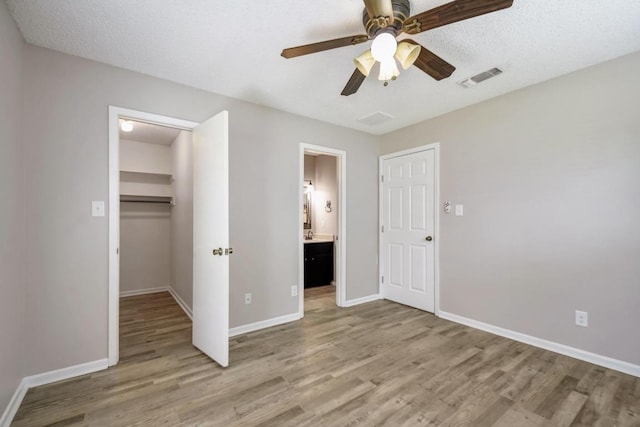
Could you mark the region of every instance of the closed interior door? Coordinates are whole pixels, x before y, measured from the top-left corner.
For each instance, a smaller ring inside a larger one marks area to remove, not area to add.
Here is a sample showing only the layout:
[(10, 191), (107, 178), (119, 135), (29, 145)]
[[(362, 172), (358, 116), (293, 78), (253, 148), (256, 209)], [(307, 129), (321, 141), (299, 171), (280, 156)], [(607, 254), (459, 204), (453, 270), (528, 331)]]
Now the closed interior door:
[(228, 153), (228, 111), (223, 111), (195, 128), (193, 132), (194, 153), (193, 158), (193, 245), (193, 344), (224, 368), (229, 365), (229, 262)]
[(435, 150), (430, 149), (420, 152), (391, 158), (383, 160), (383, 184), (382, 281), (382, 292), (384, 298), (434, 313), (435, 255), (434, 245), (435, 213)]

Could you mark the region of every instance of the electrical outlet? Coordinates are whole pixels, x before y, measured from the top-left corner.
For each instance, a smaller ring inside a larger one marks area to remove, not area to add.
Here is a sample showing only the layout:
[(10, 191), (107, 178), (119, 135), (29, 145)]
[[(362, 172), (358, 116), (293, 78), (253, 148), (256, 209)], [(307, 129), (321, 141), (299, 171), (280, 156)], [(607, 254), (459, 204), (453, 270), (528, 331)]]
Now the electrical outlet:
[(252, 303), (252, 294), (250, 293), (245, 293), (245, 304), (247, 304), (247, 305)]
[(291, 286), (291, 296), (293, 297), (298, 296), (298, 287), (294, 285), (295, 286)]
[(575, 310), (575, 324), (578, 326), (584, 327), (588, 327), (588, 313), (584, 311)]

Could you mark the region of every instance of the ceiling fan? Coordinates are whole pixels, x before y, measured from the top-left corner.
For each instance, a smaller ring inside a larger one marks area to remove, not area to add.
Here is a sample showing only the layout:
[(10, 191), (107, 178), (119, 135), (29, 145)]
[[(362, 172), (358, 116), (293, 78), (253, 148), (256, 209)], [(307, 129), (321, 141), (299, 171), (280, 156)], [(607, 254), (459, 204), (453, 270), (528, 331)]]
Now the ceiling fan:
[(406, 38), (398, 41), (397, 37), (402, 33), (417, 34), (435, 28), (510, 7), (514, 0), (456, 0), (410, 17), (410, 0), (363, 0), (365, 5), (363, 13), (363, 23), (367, 34), (351, 36), (284, 49), (281, 54), (286, 59), (341, 47), (363, 43), (369, 40), (373, 40), (371, 48), (353, 60), (356, 68), (341, 94), (347, 96), (356, 92), (370, 72), (376, 62), (380, 63), (379, 78), (387, 87), (389, 80), (395, 80), (399, 74), (396, 59), (405, 70), (413, 64), (436, 80), (441, 80), (450, 76), (456, 68), (415, 41)]

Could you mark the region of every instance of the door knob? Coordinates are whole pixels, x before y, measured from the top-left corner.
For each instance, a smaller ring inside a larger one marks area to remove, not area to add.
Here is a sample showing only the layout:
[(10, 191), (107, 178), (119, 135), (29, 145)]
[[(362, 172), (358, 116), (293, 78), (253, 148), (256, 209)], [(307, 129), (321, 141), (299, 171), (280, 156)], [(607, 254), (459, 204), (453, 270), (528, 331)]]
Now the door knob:
[(214, 257), (216, 255), (222, 256), (223, 254), (223, 249), (221, 248), (217, 248), (219, 249), (213, 249), (213, 253)]
[(427, 241), (431, 241), (433, 240), (432, 237), (433, 236), (428, 236), (424, 239)]
[(233, 248), (229, 248), (225, 249), (225, 255), (228, 255), (233, 254)]

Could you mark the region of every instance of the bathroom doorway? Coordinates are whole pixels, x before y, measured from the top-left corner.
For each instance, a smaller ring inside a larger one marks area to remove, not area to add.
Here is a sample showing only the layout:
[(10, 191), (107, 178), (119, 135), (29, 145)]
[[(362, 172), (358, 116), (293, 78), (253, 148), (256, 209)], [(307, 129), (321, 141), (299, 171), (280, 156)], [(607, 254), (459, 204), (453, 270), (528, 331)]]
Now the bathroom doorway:
[[(299, 296), (299, 313), (302, 318), (306, 309), (324, 308), (329, 304), (341, 307), (345, 305), (346, 295), (346, 267), (345, 263), (346, 245), (346, 152), (326, 147), (302, 143), (300, 148), (299, 201), (299, 282), (297, 291)], [(307, 303), (305, 308), (305, 295), (307, 295)]]

